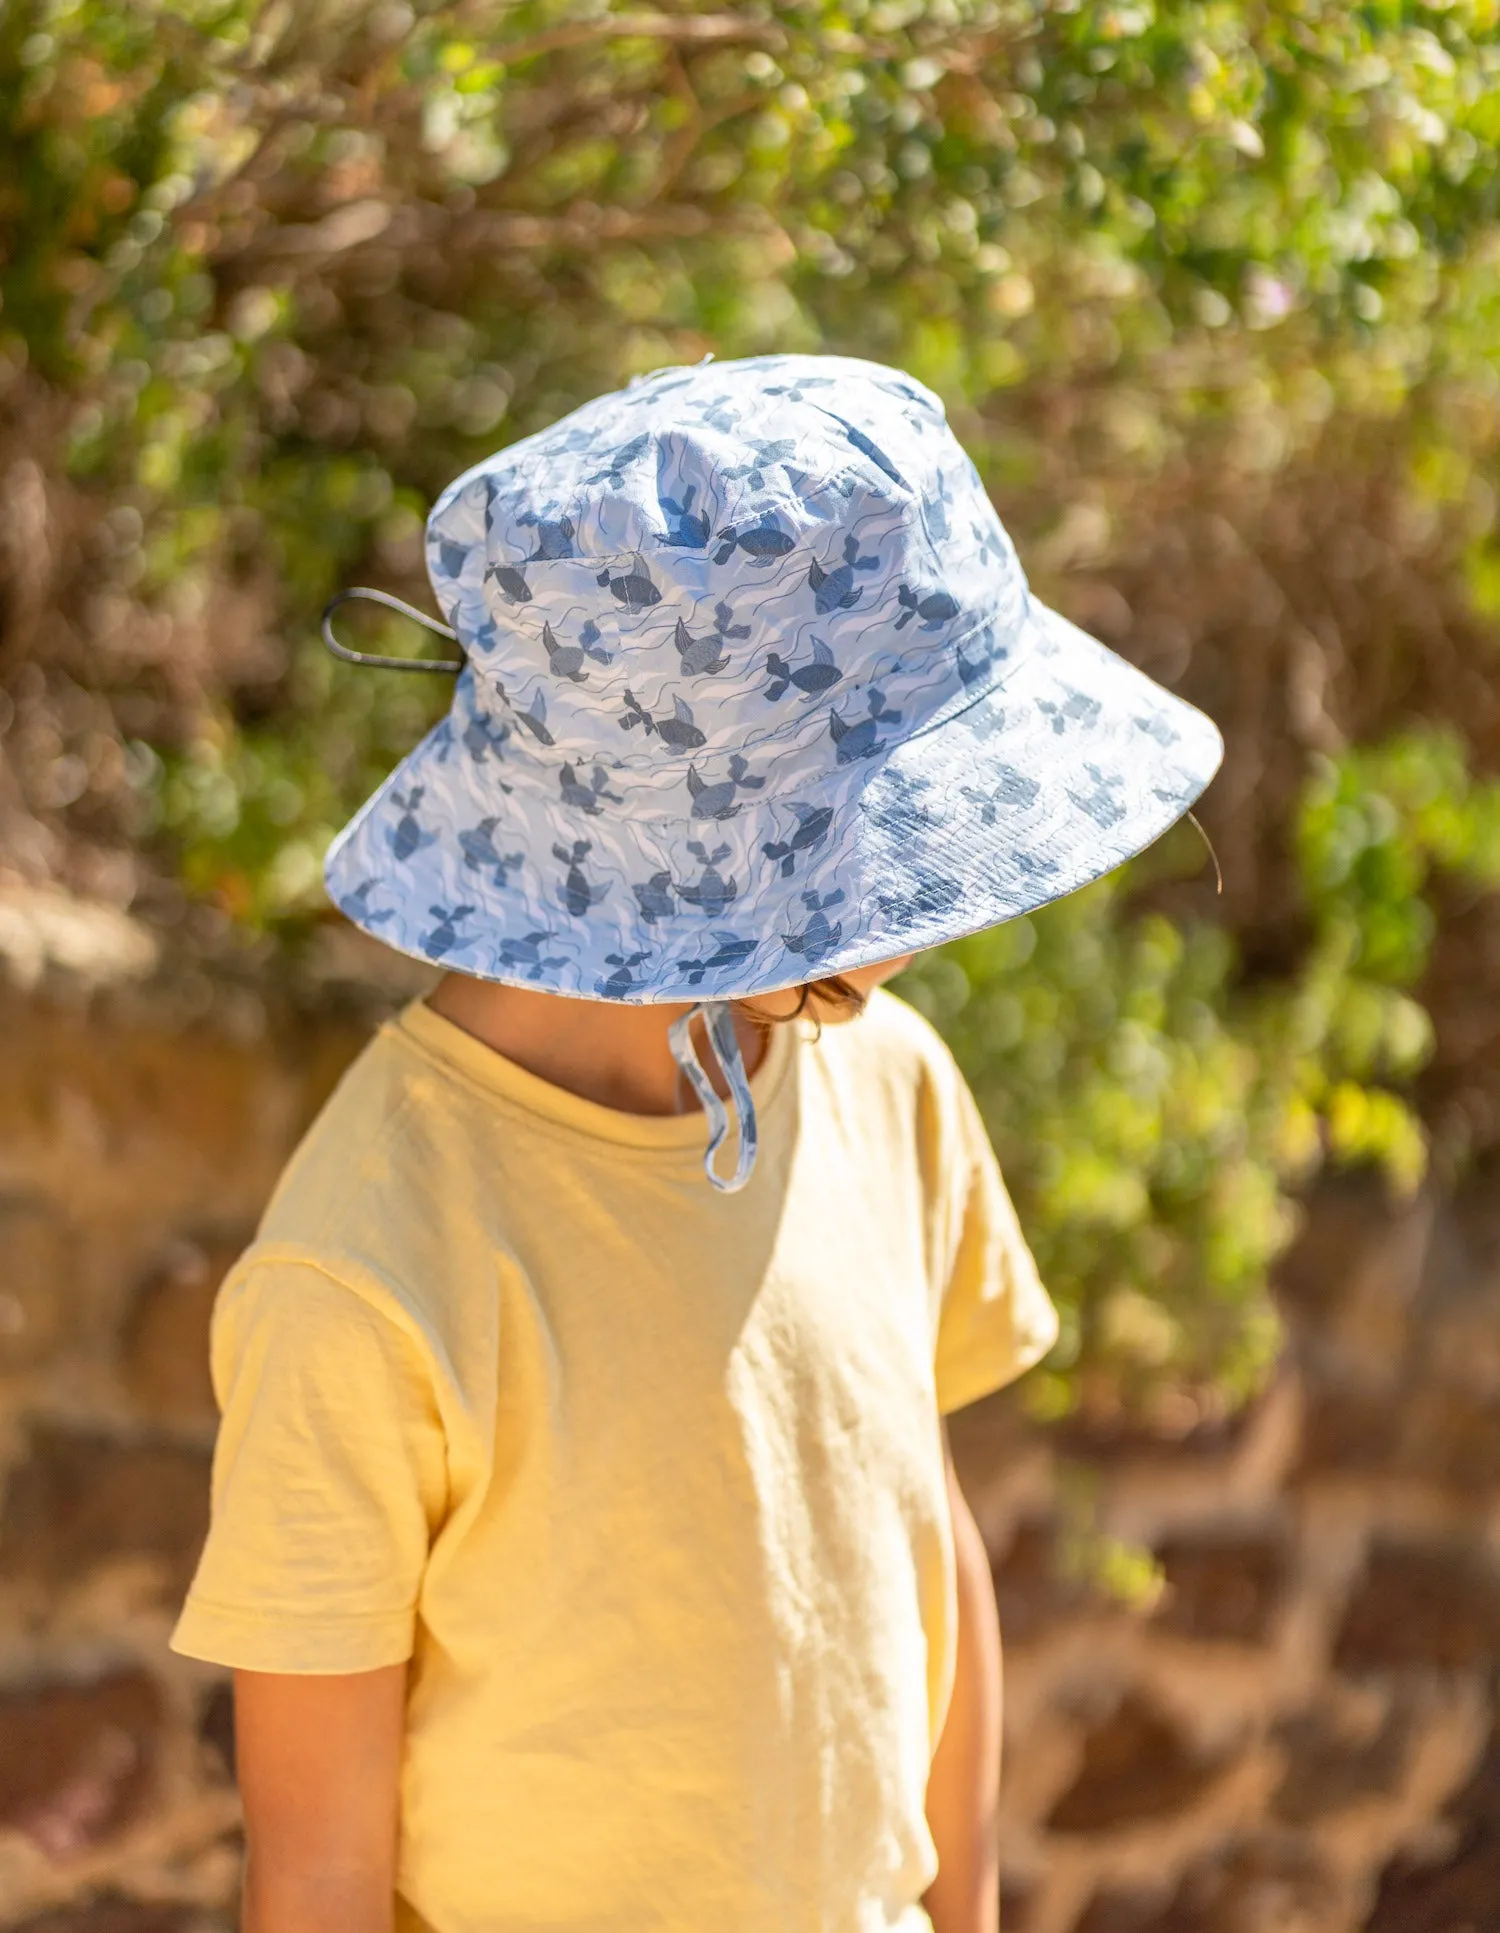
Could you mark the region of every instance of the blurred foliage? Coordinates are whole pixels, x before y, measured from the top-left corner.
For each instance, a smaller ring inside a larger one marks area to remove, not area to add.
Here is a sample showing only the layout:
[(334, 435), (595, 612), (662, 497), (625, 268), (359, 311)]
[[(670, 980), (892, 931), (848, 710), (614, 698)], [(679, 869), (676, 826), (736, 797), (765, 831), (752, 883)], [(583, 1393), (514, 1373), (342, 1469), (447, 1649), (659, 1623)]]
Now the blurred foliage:
[(445, 700), (445, 691), (331, 664), (313, 640), (313, 613), (335, 587), (361, 576), (419, 596), (421, 516), (458, 469), (642, 369), (703, 356), (836, 348), (900, 363), (941, 391), (1047, 593), (1220, 718), (1231, 754), (1208, 821), (1231, 863), (1221, 926), (1130, 910), (1146, 869), (924, 968), (922, 981), (982, 1090), (1052, 1279), (1070, 1305), (1076, 1362), (1192, 1364), (1242, 1387), (1266, 1343), (1256, 1288), (1287, 1223), (1285, 1194), (1325, 1150), (1414, 1176), (1421, 1137), (1397, 1094), (1428, 1038), (1418, 982), (1435, 915), (1426, 875), (1493, 876), (1494, 808), (1458, 741), (1416, 732), (1374, 753), (1347, 753), (1349, 729), (1382, 738), (1420, 712), (1462, 727), (1484, 761), (1500, 750), (1490, 646), (1500, 593), (1494, 514), (1500, 449), (1500, 18), (1494, 0), (1234, 7), (1221, 0), (855, 0), (644, 8), (591, 0), (293, 6), (286, 0), (12, 0), (0, 13), (0, 542), (0, 831), (14, 863), (181, 918), (175, 890), (289, 943), (320, 913), (319, 862), (327, 837)]
[(1420, 980), (1434, 935), (1430, 888), (1439, 869), (1479, 890), (1500, 887), (1500, 783), (1471, 780), (1460, 743), (1428, 731), (1325, 763), (1308, 784), (1295, 829), (1310, 936), (1294, 975), (1247, 983), (1225, 930), (1129, 910), (1150, 873), (1179, 863), (1186, 832), (1087, 891), (918, 961), (901, 979), (901, 991), (942, 1027), (977, 1093), (1045, 1278), (1062, 1304), (1065, 1332), (1037, 1394), (1057, 1411), (1096, 1389), (1101, 1402), (1212, 1381), (1231, 1399), (1256, 1387), (1277, 1335), (1263, 1292), (1267, 1270), (1293, 1229), (1292, 1193), (1325, 1165), (1377, 1164), (1400, 1193), (1421, 1182), (1428, 1157), (1423, 1127), (1400, 1093), (1431, 1051), (1430, 1017), (1408, 990)]

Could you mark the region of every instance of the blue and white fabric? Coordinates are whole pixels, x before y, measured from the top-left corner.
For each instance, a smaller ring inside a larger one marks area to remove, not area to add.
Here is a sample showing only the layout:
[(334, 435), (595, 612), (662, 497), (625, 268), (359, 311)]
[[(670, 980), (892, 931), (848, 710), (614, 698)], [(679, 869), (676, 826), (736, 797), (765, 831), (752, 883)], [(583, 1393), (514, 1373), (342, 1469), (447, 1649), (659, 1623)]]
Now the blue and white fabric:
[(337, 838), (326, 862), (330, 894), (349, 917), (397, 949), (483, 978), (626, 1002), (712, 1002), (770, 992), (938, 943), (1020, 915), (1096, 879), (1150, 843), (1190, 807), (1217, 768), (1223, 748), (1214, 724), (1032, 597), (1013, 547), (935, 395), (900, 371), (841, 357), (780, 356), (665, 370), (594, 402), (473, 468), (444, 491), (428, 519), (427, 556), (434, 592), (466, 655), (451, 710)]

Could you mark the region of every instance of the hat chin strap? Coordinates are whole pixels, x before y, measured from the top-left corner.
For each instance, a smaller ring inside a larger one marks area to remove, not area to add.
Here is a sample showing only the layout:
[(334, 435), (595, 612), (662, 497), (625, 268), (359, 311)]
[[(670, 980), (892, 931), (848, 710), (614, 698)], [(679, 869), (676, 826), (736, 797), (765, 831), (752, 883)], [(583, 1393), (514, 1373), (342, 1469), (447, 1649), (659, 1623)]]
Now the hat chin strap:
[[(716, 1190), (726, 1193), (738, 1192), (749, 1179), (756, 1158), (757, 1138), (755, 1110), (729, 1002), (702, 1002), (671, 1024), (668, 1037), (672, 1055), (694, 1090), (708, 1120), (710, 1132), (703, 1165), (708, 1179)], [(717, 1173), (714, 1160), (729, 1131), (729, 1113), (700, 1062), (691, 1034), (693, 1022), (701, 1016), (710, 1045), (723, 1074), (738, 1121), (738, 1155), (734, 1172), (726, 1178)]]

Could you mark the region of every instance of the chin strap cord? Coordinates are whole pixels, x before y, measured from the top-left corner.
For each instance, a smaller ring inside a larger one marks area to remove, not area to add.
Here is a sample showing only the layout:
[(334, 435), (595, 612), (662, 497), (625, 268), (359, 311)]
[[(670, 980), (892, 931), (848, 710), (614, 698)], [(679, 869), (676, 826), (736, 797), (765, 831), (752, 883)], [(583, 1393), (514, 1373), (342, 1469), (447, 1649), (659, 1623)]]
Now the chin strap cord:
[[(755, 1110), (729, 1002), (702, 1002), (671, 1025), (668, 1041), (675, 1061), (691, 1085), (706, 1115), (710, 1132), (703, 1165), (708, 1179), (716, 1190), (727, 1193), (737, 1192), (748, 1182), (756, 1157), (757, 1138)], [(725, 1179), (715, 1170), (715, 1158), (729, 1131), (729, 1115), (724, 1103), (701, 1064), (692, 1037), (693, 1022), (701, 1017), (710, 1046), (723, 1075), (738, 1122), (738, 1156), (733, 1173)]]

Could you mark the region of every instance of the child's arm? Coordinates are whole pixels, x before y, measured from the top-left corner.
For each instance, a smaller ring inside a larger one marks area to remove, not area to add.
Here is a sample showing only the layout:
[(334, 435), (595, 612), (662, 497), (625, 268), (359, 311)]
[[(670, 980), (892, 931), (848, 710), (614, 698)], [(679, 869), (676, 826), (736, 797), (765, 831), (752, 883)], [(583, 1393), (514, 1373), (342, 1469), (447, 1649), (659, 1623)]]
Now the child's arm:
[(236, 1758), (249, 1852), (241, 1933), (392, 1933), (399, 1768), (403, 1733), (407, 1667), (402, 1664), (347, 1675), (309, 1676), (239, 1671), (235, 1676)]
[(927, 1795), (927, 1820), (938, 1854), (939, 1872), (923, 1901), (936, 1933), (993, 1933), (999, 1918), (999, 1869), (997, 1833), (1002, 1717), (1001, 1655), (997, 1611), (989, 1561), (980, 1533), (959, 1487), (950, 1456), (948, 1485), (956, 1561), (958, 1622), (955, 1679), (949, 1708), (931, 1767)]

